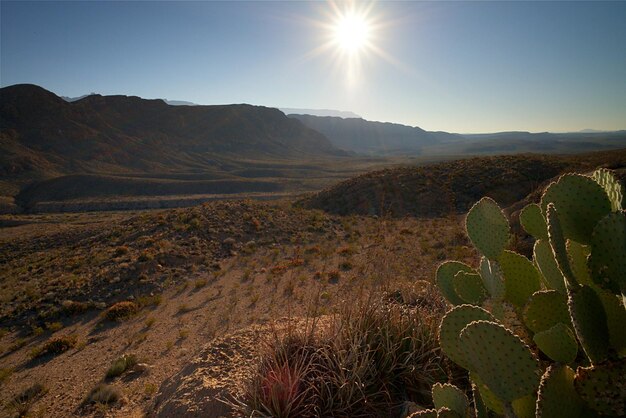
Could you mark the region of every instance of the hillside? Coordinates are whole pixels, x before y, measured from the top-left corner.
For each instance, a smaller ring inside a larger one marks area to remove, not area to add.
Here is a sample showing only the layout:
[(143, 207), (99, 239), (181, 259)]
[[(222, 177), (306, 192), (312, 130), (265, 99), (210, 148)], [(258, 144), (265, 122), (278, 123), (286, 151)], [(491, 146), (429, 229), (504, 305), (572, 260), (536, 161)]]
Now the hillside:
[(170, 106), (161, 100), (146, 100), (136, 97), (90, 95), (71, 103), (40, 87), (33, 85), (14, 85), (0, 90), (0, 174), (4, 178), (45, 178), (63, 174), (105, 172), (111, 173), (162, 172), (180, 170), (195, 171), (219, 167), (219, 157), (256, 158), (294, 158), (299, 159), (342, 155), (324, 136), (275, 109), (249, 105), (199, 106)]
[(626, 149), (619, 150), (568, 156), (517, 155), (511, 156), (481, 157), (440, 163), (432, 165), (391, 169), (371, 172), (345, 181), (302, 200), (298, 204), (306, 208), (321, 209), (330, 213), (342, 215), (354, 214), (366, 215), (436, 217), (465, 212), (482, 196), (492, 197), (505, 208), (523, 199), (548, 180), (566, 171), (588, 171), (598, 167), (614, 168), (622, 177), (626, 166)]

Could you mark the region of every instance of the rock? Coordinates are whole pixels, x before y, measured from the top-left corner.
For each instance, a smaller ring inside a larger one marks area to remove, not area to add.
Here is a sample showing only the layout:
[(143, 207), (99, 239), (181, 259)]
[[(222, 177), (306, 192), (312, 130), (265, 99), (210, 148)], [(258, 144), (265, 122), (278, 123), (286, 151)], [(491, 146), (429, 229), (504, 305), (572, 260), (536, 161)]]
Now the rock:
[(223, 244), (227, 246), (234, 246), (236, 244), (236, 240), (234, 238), (230, 237), (223, 240)]

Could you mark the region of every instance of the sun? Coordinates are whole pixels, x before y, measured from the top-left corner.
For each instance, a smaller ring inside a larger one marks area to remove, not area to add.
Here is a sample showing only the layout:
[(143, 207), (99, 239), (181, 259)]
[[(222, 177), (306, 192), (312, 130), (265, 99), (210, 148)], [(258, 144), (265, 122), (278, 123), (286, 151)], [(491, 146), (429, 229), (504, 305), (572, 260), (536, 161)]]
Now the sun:
[(355, 53), (364, 49), (369, 43), (371, 32), (371, 27), (365, 16), (359, 15), (353, 12), (338, 17), (333, 29), (334, 42), (344, 51), (350, 53)]

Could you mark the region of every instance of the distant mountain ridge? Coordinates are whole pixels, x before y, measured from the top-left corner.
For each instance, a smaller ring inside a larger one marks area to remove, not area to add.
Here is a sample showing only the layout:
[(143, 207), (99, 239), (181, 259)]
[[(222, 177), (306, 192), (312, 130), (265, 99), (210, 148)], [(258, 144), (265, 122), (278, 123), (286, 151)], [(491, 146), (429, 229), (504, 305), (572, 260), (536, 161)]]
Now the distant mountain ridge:
[(393, 123), (368, 121), (360, 118), (318, 117), (320, 116), (291, 114), (290, 117), (300, 120), (307, 126), (325, 135), (336, 146), (345, 150), (373, 156), (386, 155), (454, 156), (508, 154), (532, 152), (559, 153), (572, 153), (622, 148), (626, 146), (626, 131), (586, 131), (567, 133), (553, 133), (549, 132), (533, 133), (522, 131), (517, 131), (475, 134), (459, 134), (444, 132), (433, 132), (410, 126)]
[(362, 117), (353, 112), (349, 111), (343, 111), (331, 109), (310, 109), (288, 108), (278, 108), (287, 115), (308, 115), (324, 117), (330, 117), (351, 118), (360, 118)]
[(58, 174), (97, 172), (152, 172), (156, 170), (170, 171), (177, 168), (192, 171), (214, 166), (220, 157), (237, 158), (289, 158), (302, 159), (324, 156), (336, 156), (346, 154), (333, 146), (327, 138), (296, 120), (287, 117), (277, 109), (243, 104), (215, 106), (170, 106), (161, 100), (146, 100), (138, 97), (89, 95), (73, 102), (69, 102), (38, 86), (25, 84), (0, 88), (0, 174), (5, 178), (22, 176), (41, 177)]

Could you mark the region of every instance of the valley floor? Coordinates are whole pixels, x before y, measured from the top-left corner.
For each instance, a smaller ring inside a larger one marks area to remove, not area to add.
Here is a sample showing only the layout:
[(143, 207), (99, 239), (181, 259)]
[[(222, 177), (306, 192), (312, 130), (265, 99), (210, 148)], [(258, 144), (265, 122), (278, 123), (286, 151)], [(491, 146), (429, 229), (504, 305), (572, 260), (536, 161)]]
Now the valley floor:
[[(451, 257), (475, 265), (478, 257), (466, 240), (461, 216), (427, 219), (391, 219), (371, 217), (334, 217), (319, 211), (293, 208), (289, 202), (224, 201), (190, 208), (153, 211), (5, 216), (0, 221), (0, 384), (1, 416), (18, 414), (20, 408), (29, 410), (32, 416), (58, 417), (79, 416), (142, 416), (155, 410), (155, 399), (164, 399), (174, 382), (185, 381), (175, 374), (202, 355), (217, 362), (204, 380), (209, 398), (212, 388), (233, 388), (258, 351), (261, 341), (277, 326), (292, 319), (330, 315), (373, 292), (391, 292), (417, 280), (432, 281), (438, 262)], [(107, 408), (84, 403), (91, 390), (103, 381), (120, 390), (122, 400)], [(126, 354), (135, 356), (141, 364), (136, 371), (114, 378), (104, 379), (113, 361)], [(104, 316), (107, 309), (119, 301), (132, 301), (138, 312), (122, 321), (108, 321)], [(75, 336), (75, 344), (61, 354), (41, 354), (41, 348), (47, 341), (62, 336)], [(39, 382), (44, 389), (30, 401), (16, 398)], [(214, 413), (224, 406), (216, 403)]]

